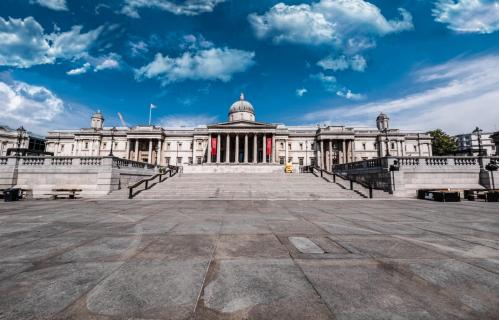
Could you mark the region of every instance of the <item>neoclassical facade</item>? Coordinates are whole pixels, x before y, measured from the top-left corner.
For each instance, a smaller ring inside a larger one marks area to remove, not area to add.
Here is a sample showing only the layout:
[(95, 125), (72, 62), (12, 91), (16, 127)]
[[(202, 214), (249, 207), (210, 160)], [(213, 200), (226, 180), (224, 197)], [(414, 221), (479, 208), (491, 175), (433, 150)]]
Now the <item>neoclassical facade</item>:
[(330, 169), (332, 165), (390, 155), (397, 156), (432, 156), (431, 137), (423, 132), (409, 132), (389, 128), (389, 118), (382, 113), (376, 120), (378, 128), (357, 128), (342, 126), (288, 126), (281, 124), (264, 123), (256, 121), (255, 111), (252, 105), (241, 95), (240, 99), (232, 104), (229, 110), (227, 122), (204, 125), (193, 128), (164, 128), (156, 126), (115, 127), (104, 127), (104, 116), (99, 112), (92, 114), (91, 127), (77, 130), (55, 130), (48, 133), (47, 140), (47, 151), (52, 152), (57, 156), (103, 156), (112, 154), (126, 159), (162, 165), (198, 166), (203, 165), (282, 165), (289, 162), (299, 166), (304, 166), (317, 164), (324, 168)]

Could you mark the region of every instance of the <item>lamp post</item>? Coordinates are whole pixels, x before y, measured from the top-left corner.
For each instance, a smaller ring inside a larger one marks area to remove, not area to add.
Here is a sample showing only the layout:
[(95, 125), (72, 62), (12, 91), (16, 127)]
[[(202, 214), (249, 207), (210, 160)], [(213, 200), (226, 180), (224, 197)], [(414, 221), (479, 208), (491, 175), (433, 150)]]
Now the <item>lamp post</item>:
[(388, 132), (388, 128), (385, 128), (383, 131), (384, 135), (385, 133), (386, 150), (386, 156), (388, 157), (392, 156), (391, 155), (389, 151), (389, 143)]
[(109, 156), (112, 157), (113, 157), (113, 151), (114, 139), (114, 135), (117, 129), (115, 128), (117, 127), (113, 127), (111, 130), (111, 146)]
[(477, 135), (478, 143), (478, 160), (480, 168), (480, 170), (483, 170), (482, 150), (481, 133), (482, 131), (484, 131), (477, 126), (475, 129), (472, 133), (474, 133)]
[(20, 154), (21, 142), (24, 137), (24, 134), (25, 130), (22, 126), (17, 129), (18, 136), (17, 137), (17, 150), (16, 155), (19, 156)]

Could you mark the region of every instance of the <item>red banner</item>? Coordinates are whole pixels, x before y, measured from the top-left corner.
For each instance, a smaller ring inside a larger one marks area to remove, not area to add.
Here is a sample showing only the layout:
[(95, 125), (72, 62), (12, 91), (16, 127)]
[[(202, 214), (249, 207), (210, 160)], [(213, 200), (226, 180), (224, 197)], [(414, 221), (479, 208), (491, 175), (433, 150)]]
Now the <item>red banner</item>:
[(217, 154), (217, 137), (212, 137), (211, 140), (211, 155), (216, 156)]
[(272, 149), (272, 139), (271, 137), (267, 137), (266, 140), (266, 155), (269, 156), (271, 155)]

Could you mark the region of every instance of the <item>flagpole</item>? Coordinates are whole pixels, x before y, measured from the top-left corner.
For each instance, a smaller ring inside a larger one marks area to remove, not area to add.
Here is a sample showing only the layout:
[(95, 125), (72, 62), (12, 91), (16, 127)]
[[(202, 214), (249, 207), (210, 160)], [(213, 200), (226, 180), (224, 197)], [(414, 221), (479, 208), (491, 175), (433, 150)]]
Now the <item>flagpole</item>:
[(149, 126), (151, 126), (151, 122), (152, 110), (152, 105), (150, 105), (149, 110), (150, 108), (149, 119)]

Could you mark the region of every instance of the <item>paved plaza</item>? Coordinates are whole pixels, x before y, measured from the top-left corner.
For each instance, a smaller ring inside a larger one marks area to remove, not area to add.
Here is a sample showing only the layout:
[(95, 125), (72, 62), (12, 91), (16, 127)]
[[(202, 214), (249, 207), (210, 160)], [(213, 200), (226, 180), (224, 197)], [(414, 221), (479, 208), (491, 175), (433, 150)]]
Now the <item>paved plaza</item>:
[(210, 200), (203, 201), (123, 200), (29, 201), (0, 204), (0, 319), (363, 319), (499, 319), (499, 204), (466, 202), (446, 204), (413, 200), (354, 200), (250, 201)]

